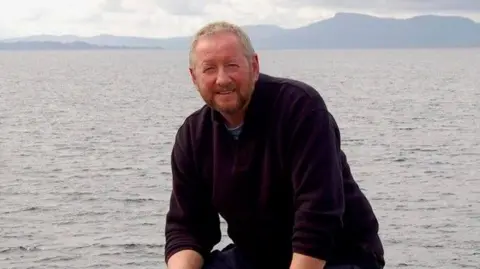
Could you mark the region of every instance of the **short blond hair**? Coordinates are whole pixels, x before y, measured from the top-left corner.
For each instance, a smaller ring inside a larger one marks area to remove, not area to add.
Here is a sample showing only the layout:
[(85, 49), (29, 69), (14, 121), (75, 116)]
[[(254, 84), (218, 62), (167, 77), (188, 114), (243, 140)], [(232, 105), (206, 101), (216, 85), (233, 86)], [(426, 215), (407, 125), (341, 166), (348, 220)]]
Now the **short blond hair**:
[(244, 50), (245, 57), (252, 57), (255, 53), (252, 43), (247, 33), (239, 26), (229, 22), (225, 21), (216, 21), (208, 24), (204, 26), (194, 34), (192, 42), (190, 47), (189, 58), (189, 63), (190, 67), (193, 67), (195, 59), (194, 58), (194, 51), (198, 42), (201, 37), (212, 35), (223, 32), (233, 33), (239, 40)]

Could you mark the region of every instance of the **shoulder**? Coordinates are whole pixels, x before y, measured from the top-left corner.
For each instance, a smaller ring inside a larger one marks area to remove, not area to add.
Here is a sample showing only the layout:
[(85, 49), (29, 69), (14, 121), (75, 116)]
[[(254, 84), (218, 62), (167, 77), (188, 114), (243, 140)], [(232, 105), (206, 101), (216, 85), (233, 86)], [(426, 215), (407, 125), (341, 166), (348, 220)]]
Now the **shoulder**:
[(195, 145), (200, 141), (205, 137), (205, 130), (209, 130), (208, 126), (211, 126), (211, 110), (206, 104), (186, 117), (180, 125), (176, 133), (175, 137), (175, 141), (174, 148), (180, 148), (184, 151), (188, 151), (195, 150), (191, 147)]
[(285, 109), (292, 110), (292, 112), (302, 108), (308, 107), (327, 110), (326, 104), (318, 89), (307, 83), (298, 79), (261, 74), (258, 81), (258, 85), (261, 87), (276, 89), (274, 92), (276, 103), (280, 109), (285, 110)]

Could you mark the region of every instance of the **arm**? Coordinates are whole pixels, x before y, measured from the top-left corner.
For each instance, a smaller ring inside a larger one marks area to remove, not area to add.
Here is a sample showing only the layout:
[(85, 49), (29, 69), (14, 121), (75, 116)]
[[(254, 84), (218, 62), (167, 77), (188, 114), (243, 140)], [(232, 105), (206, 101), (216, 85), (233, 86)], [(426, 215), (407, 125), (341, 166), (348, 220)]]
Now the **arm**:
[(218, 214), (214, 211), (210, 201), (209, 191), (195, 167), (192, 153), (189, 149), (188, 143), (189, 139), (184, 126), (179, 131), (173, 149), (171, 158), (172, 176), (172, 190), (170, 202), (170, 207), (166, 217), (165, 236), (166, 236), (165, 255), (165, 259), (169, 269), (200, 269), (203, 265), (205, 255), (208, 255), (214, 246), (220, 241), (221, 237)]
[(326, 263), (326, 261), (321, 259), (297, 253), (293, 253), (292, 261), (290, 267), (290, 269), (323, 269)]
[(185, 250), (181, 250), (172, 255), (168, 260), (168, 261), (167, 265), (168, 269), (200, 269), (203, 267), (204, 261), (203, 257), (201, 256), (199, 252), (192, 250), (187, 250), (189, 249)]
[(294, 228), (292, 241), (293, 257), (290, 269), (322, 269), (328, 260), (334, 244), (334, 237), (342, 225), (342, 215), (344, 211), (344, 199), (341, 167), (339, 161), (340, 143), (339, 132), (333, 119), (321, 101), (317, 99), (315, 104), (305, 105), (302, 111), (292, 118), (293, 131), (289, 151), (290, 162), (292, 166), (292, 176), (294, 192), (295, 210)]

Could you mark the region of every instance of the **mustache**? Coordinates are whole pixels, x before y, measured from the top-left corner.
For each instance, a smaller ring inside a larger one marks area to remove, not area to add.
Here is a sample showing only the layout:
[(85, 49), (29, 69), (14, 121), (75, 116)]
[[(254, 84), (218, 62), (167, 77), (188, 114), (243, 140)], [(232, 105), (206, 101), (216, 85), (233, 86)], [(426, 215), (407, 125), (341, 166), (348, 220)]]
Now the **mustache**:
[(229, 84), (229, 85), (217, 88), (216, 92), (218, 93), (230, 91), (234, 91), (236, 89), (236, 85), (232, 83), (233, 84)]

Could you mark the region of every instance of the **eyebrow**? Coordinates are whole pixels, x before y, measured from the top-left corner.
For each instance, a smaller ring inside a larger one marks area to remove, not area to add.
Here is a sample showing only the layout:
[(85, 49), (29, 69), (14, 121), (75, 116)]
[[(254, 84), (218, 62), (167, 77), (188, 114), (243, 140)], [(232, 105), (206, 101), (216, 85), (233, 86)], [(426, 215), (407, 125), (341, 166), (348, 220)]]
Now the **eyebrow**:
[[(230, 63), (237, 63), (241, 62), (241, 59), (238, 57), (233, 57), (235, 58), (223, 59), (223, 62)], [(202, 66), (208, 65), (212, 65), (214, 64), (213, 62), (215, 61), (209, 60), (203, 60), (205, 61), (201, 61), (200, 64)]]

